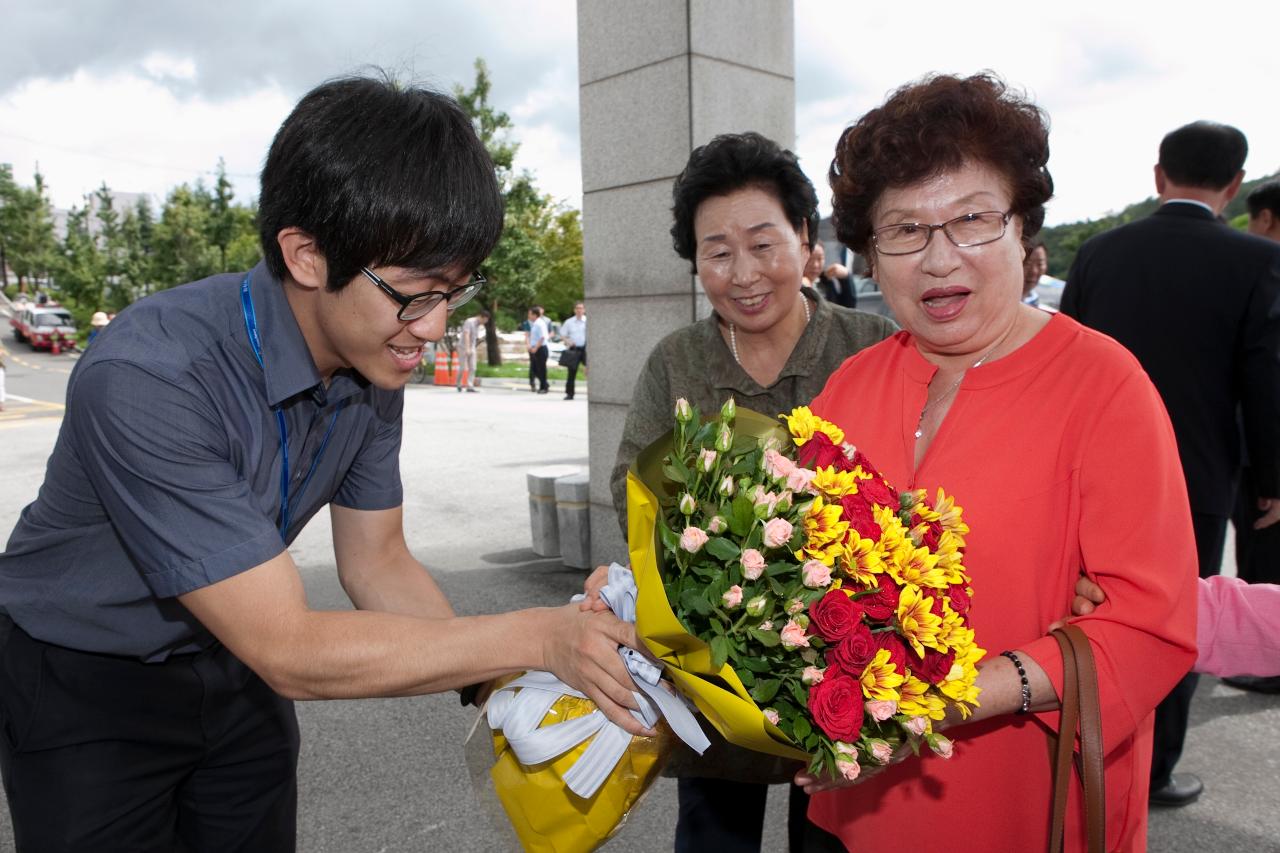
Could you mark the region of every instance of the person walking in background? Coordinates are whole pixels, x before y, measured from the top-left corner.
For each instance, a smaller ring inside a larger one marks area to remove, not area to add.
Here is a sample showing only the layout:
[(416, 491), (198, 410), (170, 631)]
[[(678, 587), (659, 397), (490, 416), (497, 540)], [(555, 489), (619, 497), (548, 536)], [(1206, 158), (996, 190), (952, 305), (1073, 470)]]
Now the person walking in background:
[(587, 319), (585, 313), (585, 304), (580, 301), (575, 303), (572, 316), (564, 321), (560, 330), (560, 338), (566, 342), (567, 349), (560, 362), (567, 367), (568, 373), (565, 389), (565, 400), (574, 399), (576, 375), (580, 366), (583, 370), (585, 376), (587, 371)]
[[(1259, 529), (1255, 527), (1264, 510), (1259, 503), (1260, 497), (1251, 462), (1247, 457), (1241, 473), (1239, 492), (1233, 517), (1238, 578), (1250, 583), (1280, 584), (1280, 524)], [(1247, 232), (1280, 244), (1280, 181), (1270, 181), (1255, 188), (1246, 199), (1249, 216)], [(1280, 693), (1280, 678), (1274, 675), (1248, 674), (1225, 678), (1227, 683), (1240, 689), (1265, 693)]]
[(486, 309), (481, 309), (476, 315), (465, 320), (461, 326), (458, 338), (459, 365), (456, 378), (456, 387), (460, 393), (463, 388), (463, 377), (468, 376), (467, 392), (478, 392), (477, 362), (477, 348), (491, 313)]
[(1023, 284), (1022, 299), (1023, 303), (1035, 307), (1039, 307), (1040, 301), (1036, 288), (1041, 278), (1047, 271), (1047, 250), (1042, 241), (1035, 240), (1030, 243), (1023, 265)]
[(825, 250), (820, 240), (813, 244), (805, 271), (805, 277), (811, 286), (828, 301), (849, 308), (856, 308), (857, 296), (852, 277), (847, 268), (839, 264), (825, 265)]
[[(1253, 526), (1270, 527), (1280, 516), (1280, 300), (1280, 246), (1235, 231), (1216, 219), (1239, 190), (1248, 146), (1244, 135), (1234, 127), (1201, 121), (1174, 130), (1161, 141), (1154, 181), (1162, 204), (1153, 215), (1096, 236), (1081, 246), (1070, 271), (1060, 310), (1119, 341), (1136, 356), (1160, 393), (1172, 421), (1189, 495), (1200, 577), (1219, 573), (1228, 519), (1232, 514), (1241, 459), (1239, 412), (1262, 514)], [(1197, 676), (1189, 674), (1157, 708), (1150, 797), (1152, 804), (1178, 806), (1194, 802), (1204, 787), (1195, 774), (1173, 772), (1182, 751)]]
[(527, 311), (530, 328), (528, 335), (528, 349), (530, 354), (531, 390), (536, 384), (536, 394), (547, 394), (550, 388), (547, 376), (548, 344), (550, 336), (548, 323), (541, 306), (534, 306)]
[(92, 316), (90, 323), (90, 330), (88, 336), (87, 343), (91, 344), (108, 324), (110, 321), (106, 313), (102, 311), (97, 311)]

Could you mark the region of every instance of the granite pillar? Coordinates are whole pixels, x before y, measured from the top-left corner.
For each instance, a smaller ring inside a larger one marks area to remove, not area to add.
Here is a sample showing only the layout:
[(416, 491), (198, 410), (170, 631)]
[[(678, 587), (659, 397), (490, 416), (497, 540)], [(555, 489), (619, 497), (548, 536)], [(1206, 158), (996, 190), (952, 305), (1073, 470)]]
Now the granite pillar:
[(693, 149), (721, 133), (755, 130), (791, 148), (795, 140), (793, 0), (578, 0), (578, 17), (585, 296), (590, 323), (591, 372), (589, 406), (590, 480), (590, 540), (594, 564), (625, 560), (626, 549), (611, 500), (609, 479), (636, 377), (652, 347), (666, 334), (707, 314), (706, 302), (688, 265), (671, 250), (671, 185)]

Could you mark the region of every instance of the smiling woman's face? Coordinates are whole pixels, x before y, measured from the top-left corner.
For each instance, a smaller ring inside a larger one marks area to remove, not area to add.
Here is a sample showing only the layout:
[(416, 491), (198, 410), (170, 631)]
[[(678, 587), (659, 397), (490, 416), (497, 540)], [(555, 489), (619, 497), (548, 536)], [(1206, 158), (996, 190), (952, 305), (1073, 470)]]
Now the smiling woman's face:
[[(876, 277), (897, 321), (914, 336), (923, 353), (947, 356), (979, 356), (999, 341), (1018, 318), (1023, 279), (1022, 218), (1013, 216), (1000, 240), (966, 248), (957, 247), (940, 231), (935, 231), (926, 248), (914, 254), (894, 256), (875, 254)], [(968, 162), (959, 168), (907, 186), (884, 190), (873, 211), (873, 229), (901, 223), (938, 224), (972, 212), (1009, 210), (1012, 196), (1001, 173), (983, 163)]]
[(773, 194), (763, 189), (750, 187), (725, 195), (708, 198), (699, 205), (694, 218), (697, 271), (709, 300), (721, 318), (747, 332), (756, 333), (766, 332), (795, 309), (809, 252), (801, 236), (792, 227), (781, 204)]

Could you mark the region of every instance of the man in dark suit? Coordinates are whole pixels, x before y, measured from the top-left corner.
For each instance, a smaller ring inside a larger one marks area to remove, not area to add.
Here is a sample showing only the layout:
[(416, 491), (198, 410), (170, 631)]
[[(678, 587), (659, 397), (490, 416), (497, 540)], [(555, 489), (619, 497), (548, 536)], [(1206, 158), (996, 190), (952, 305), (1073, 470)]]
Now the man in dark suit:
[[(1198, 121), (1171, 132), (1162, 141), (1154, 177), (1162, 206), (1151, 216), (1094, 237), (1081, 247), (1072, 266), (1060, 310), (1122, 342), (1139, 360), (1161, 394), (1173, 424), (1188, 488), (1201, 577), (1219, 572), (1228, 518), (1232, 511), (1241, 459), (1239, 411), (1263, 511), (1257, 525), (1268, 526), (1280, 519), (1280, 387), (1280, 246), (1231, 229), (1217, 219), (1240, 188), (1248, 143), (1237, 128)], [(1172, 773), (1182, 749), (1196, 676), (1188, 675), (1156, 710), (1150, 801), (1157, 805), (1184, 805), (1198, 798), (1203, 785), (1192, 773)]]
[(857, 308), (857, 296), (852, 275), (846, 267), (840, 264), (825, 265), (825, 250), (821, 242), (817, 241), (812, 248), (805, 272), (806, 277), (814, 289), (828, 301), (849, 308)]

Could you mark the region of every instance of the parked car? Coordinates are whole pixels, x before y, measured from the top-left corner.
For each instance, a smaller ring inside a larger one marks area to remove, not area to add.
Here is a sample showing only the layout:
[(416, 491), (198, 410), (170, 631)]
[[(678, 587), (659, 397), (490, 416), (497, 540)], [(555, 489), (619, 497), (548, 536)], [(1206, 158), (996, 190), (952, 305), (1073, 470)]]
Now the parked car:
[(70, 312), (64, 308), (55, 304), (29, 305), (18, 311), (10, 320), (15, 341), (28, 343), (35, 350), (47, 349), (52, 350), (55, 344), (60, 348), (73, 348), (76, 341), (76, 328)]

